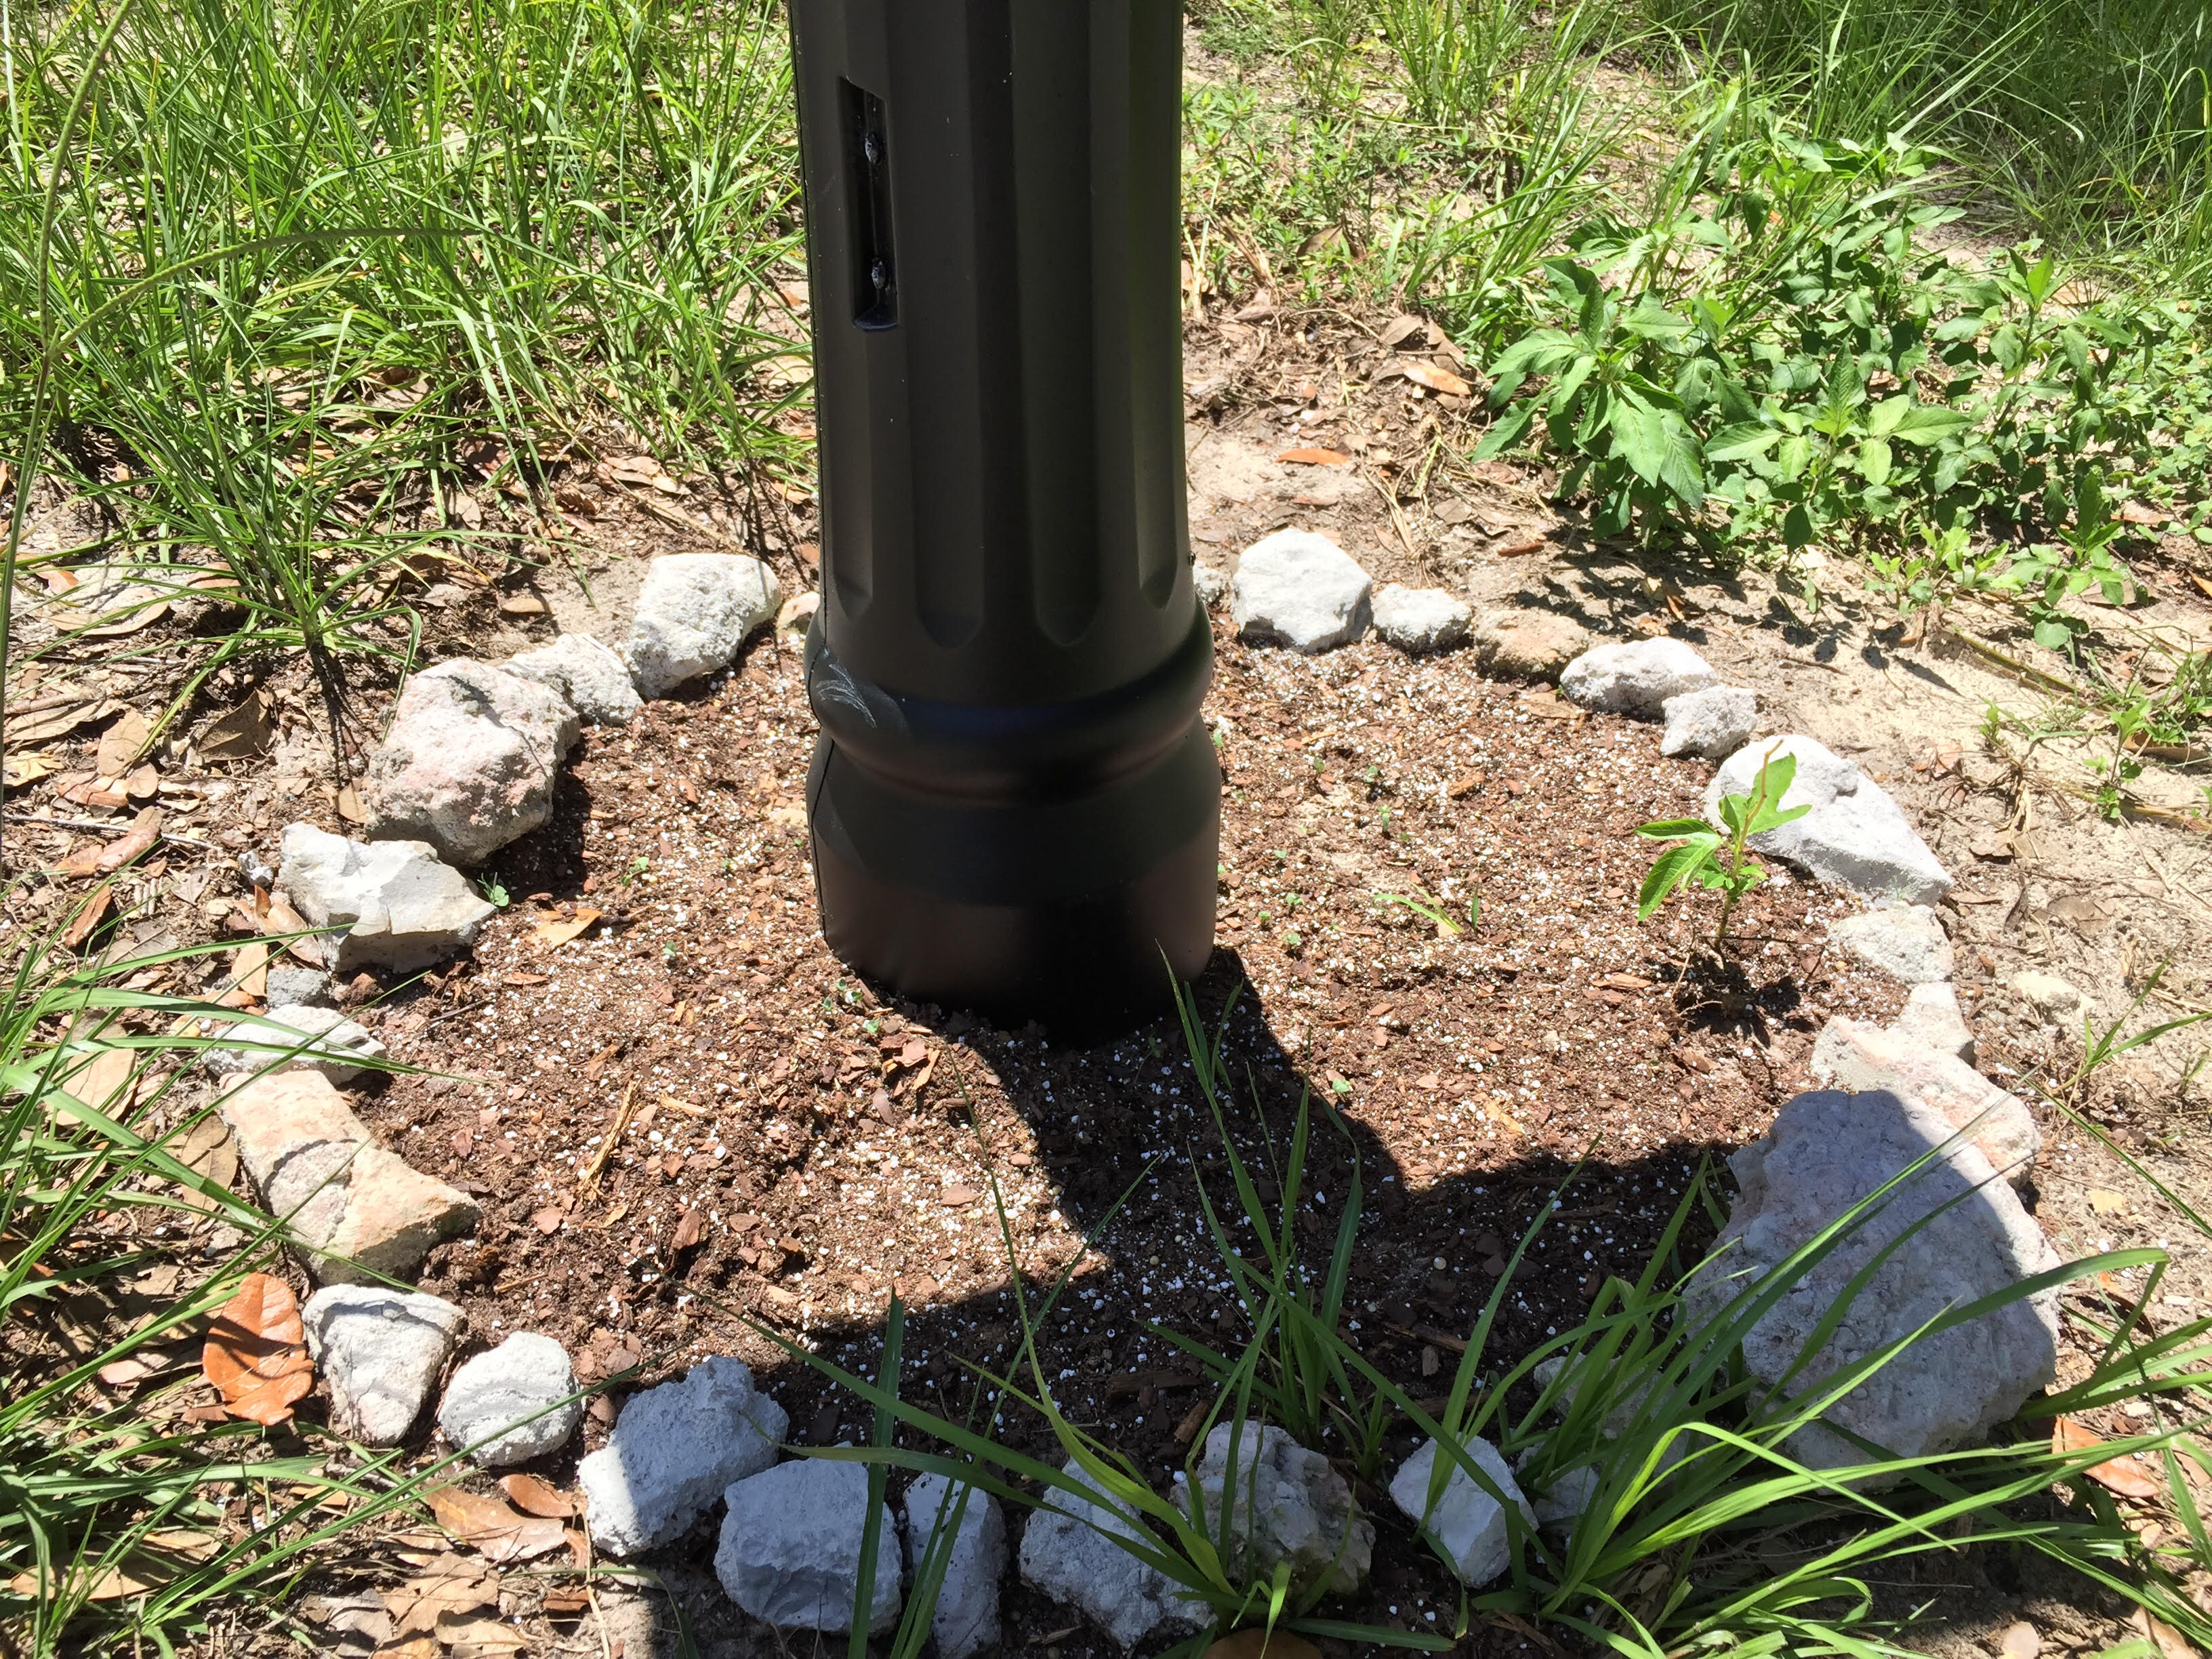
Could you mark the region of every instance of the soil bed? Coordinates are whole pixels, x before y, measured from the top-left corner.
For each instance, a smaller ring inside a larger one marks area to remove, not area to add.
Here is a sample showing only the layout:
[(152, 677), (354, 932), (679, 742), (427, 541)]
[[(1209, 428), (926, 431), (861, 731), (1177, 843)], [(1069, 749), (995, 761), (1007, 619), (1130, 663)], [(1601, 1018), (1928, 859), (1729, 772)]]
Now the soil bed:
[[(713, 1351), (746, 1357), (815, 1444), (856, 1437), (863, 1420), (741, 1322), (750, 1314), (868, 1370), (893, 1287), (917, 1310), (907, 1352), (939, 1408), (964, 1413), (971, 1363), (1005, 1362), (1016, 1329), (993, 1186), (1024, 1273), (1048, 1281), (1097, 1233), (1040, 1352), (1064, 1409), (1165, 1480), (1198, 1375), (1145, 1322), (1233, 1348), (1242, 1331), (1196, 1202), (1194, 1173), (1233, 1212), (1224, 1161), (1171, 1019), (1089, 1050), (883, 1000), (830, 956), (815, 926), (800, 799), (811, 732), (790, 648), (767, 641), (694, 702), (654, 704), (627, 731), (588, 733), (550, 827), (501, 855), (495, 873), (518, 901), (486, 931), (468, 968), (400, 990), (373, 1012), (398, 1056), (432, 1074), (391, 1079), (363, 1113), (412, 1162), (479, 1193), (487, 1214), (477, 1237), (434, 1255), (422, 1286), (462, 1302), (481, 1336), (540, 1329), (568, 1344), (587, 1378), (642, 1364), (645, 1382)], [(1300, 1228), (1325, 1252), (1358, 1155), (1370, 1200), (1354, 1269), (1352, 1329), (1366, 1353), (1419, 1395), (1437, 1393), (1513, 1244), (1545, 1205), (1558, 1205), (1500, 1316), (1492, 1352), (1508, 1360), (1576, 1320), (1606, 1273), (1636, 1273), (1697, 1167), (1751, 1139), (1807, 1080), (1798, 1065), (1827, 1012), (1892, 1016), (1897, 988), (1823, 957), (1821, 921), (1849, 902), (1784, 877), (1739, 913), (1748, 995), (1720, 998), (1677, 979), (1711, 907), (1637, 924), (1631, 897), (1650, 854), (1634, 826), (1692, 809), (1709, 770), (1657, 756), (1657, 730), (1481, 678), (1464, 654), (1417, 661), (1368, 644), (1316, 661), (1245, 648), (1224, 629), (1209, 714), (1225, 768), (1219, 949), (1198, 995), (1210, 1021), (1235, 999), (1227, 1053), (1241, 1088), (1231, 1128), (1256, 1168), (1279, 1152), (1303, 1091), (1334, 1106), (1344, 1133), (1318, 1132)], [(1387, 1549), (1367, 1617), (1429, 1629), (1458, 1599), (1410, 1534)], [(1479, 921), (1452, 936), (1386, 895), (1420, 897), (1461, 920), (1479, 890)], [(1063, 1610), (1024, 1597), (1009, 1628), (1034, 1637), (1067, 1624)], [(568, 943), (548, 941), (583, 906), (607, 915)], [(628, 1129), (595, 1180), (587, 1174), (627, 1101)], [(604, 1408), (549, 1476), (605, 1437)], [(1009, 1419), (1024, 1450), (1051, 1450), (1037, 1425)], [(1367, 1491), (1387, 1534), (1400, 1522), (1380, 1491)], [(711, 1535), (680, 1553), (703, 1571)]]

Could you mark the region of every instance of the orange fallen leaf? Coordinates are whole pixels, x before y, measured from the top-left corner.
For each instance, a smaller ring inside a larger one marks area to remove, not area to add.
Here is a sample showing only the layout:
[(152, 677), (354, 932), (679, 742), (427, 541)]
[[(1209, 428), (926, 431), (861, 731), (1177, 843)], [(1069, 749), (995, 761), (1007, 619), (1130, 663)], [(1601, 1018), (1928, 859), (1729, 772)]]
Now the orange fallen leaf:
[[(2087, 1467), (2080, 1472), (2118, 1495), (2131, 1498), (2144, 1499), (2158, 1497), (2163, 1487), (2147, 1473), (2136, 1458), (2130, 1455), (2112, 1459)], [(2070, 1418), (2061, 1416), (2054, 1423), (2052, 1443), (2054, 1455), (2090, 1449), (2105, 1443), (2105, 1437)]]
[(319, 937), (303, 916), (284, 901), (271, 893), (264, 909), (258, 913), (257, 924), (264, 933), (273, 936), (284, 936), (283, 950), (309, 967), (319, 969), (328, 966)]
[(2107, 1188), (2092, 1188), (2087, 1194), (2094, 1212), (2101, 1214), (2115, 1214), (2124, 1212), (2126, 1202), (2121, 1194)]
[(98, 926), (109, 909), (112, 901), (112, 883), (103, 883), (85, 901), (63, 934), (61, 942), (65, 948), (74, 949), (82, 945)]
[(1472, 387), (1467, 380), (1448, 370), (1426, 363), (1413, 362), (1406, 365), (1404, 371), (1407, 379), (1438, 393), (1460, 397), (1471, 396)]
[(234, 955), (231, 965), (231, 974), (235, 989), (251, 1000), (260, 1000), (266, 997), (269, 945), (262, 940), (252, 940), (242, 945)]
[(1350, 465), (1351, 457), (1327, 447), (1310, 447), (1290, 449), (1276, 457), (1279, 462), (1317, 466), (1340, 466)]
[(534, 931), (535, 939), (550, 949), (556, 949), (580, 935), (603, 916), (604, 911), (588, 907), (579, 907), (572, 916), (567, 919), (552, 918), (540, 922)]
[(292, 1404), (313, 1389), (313, 1370), (306, 1351), (302, 1323), (296, 1299), (288, 1284), (271, 1275), (256, 1273), (246, 1277), (235, 1295), (216, 1315), (203, 1348), (202, 1366), (206, 1380), (217, 1389), (230, 1415), (271, 1425), (290, 1419)]
[(94, 840), (52, 866), (50, 874), (58, 878), (80, 878), (98, 873), (106, 849), (105, 843)]
[(525, 1559), (562, 1547), (565, 1540), (558, 1519), (526, 1516), (496, 1498), (448, 1486), (428, 1493), (425, 1499), (441, 1526), (458, 1540), (477, 1549), (489, 1561), (498, 1564)]
[(532, 1516), (556, 1519), (571, 1517), (578, 1512), (578, 1502), (574, 1497), (562, 1493), (538, 1477), (522, 1472), (502, 1476), (497, 1484), (501, 1491), (518, 1509)]

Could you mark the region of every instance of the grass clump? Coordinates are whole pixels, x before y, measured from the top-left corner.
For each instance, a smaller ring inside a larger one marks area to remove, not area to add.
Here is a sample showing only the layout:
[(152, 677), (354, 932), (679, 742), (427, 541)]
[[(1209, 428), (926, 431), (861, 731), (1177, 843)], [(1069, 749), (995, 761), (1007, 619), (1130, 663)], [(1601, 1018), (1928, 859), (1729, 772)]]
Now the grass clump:
[(792, 346), (775, 276), (796, 246), (796, 175), (785, 40), (767, 9), (656, 6), (610, 0), (555, 8), (509, 0), (118, 0), (115, 4), (9, 13), (6, 154), (0, 179), (0, 412), (24, 452), (21, 486), (41, 462), (58, 465), (112, 524), (112, 556), (234, 605), (232, 647), (409, 653), (412, 619), (393, 595), (454, 558), (544, 557), (543, 472), (590, 434), (629, 434), (666, 454), (736, 465), (795, 453), (775, 418), (794, 393), (756, 374)]
[[(1060, 1411), (1037, 1355), (1037, 1334), (1068, 1277), (1035, 1297), (1007, 1252), (1021, 1346), (1007, 1374), (976, 1370), (974, 1409), (958, 1424), (902, 1396), (892, 1342), (879, 1380), (868, 1382), (762, 1327), (787, 1352), (867, 1401), (878, 1416), (872, 1444), (808, 1453), (866, 1462), (880, 1483), (892, 1469), (938, 1472), (1032, 1510), (1098, 1504), (1109, 1515), (1099, 1534), (1170, 1580), (1206, 1627), (1169, 1650), (1184, 1659), (1243, 1626), (1439, 1649), (1482, 1620), (1638, 1658), (1745, 1649), (1789, 1655), (1905, 1655), (1905, 1635), (1877, 1614), (1874, 1585), (1912, 1557), (1991, 1547), (2044, 1557), (2201, 1643), (2212, 1628), (2182, 1583), (2212, 1561), (2183, 1464), (2212, 1468), (2203, 1444), (2212, 1318), (2153, 1334), (2140, 1316), (2166, 1268), (2164, 1250), (2117, 1251), (2060, 1266), (1960, 1307), (1830, 1370), (1820, 1359), (1877, 1271), (1935, 1211), (1881, 1244), (1822, 1316), (1790, 1374), (1765, 1382), (1743, 1366), (1745, 1339), (1830, 1257), (1848, 1248), (1942, 1155), (1937, 1147), (1837, 1217), (1771, 1269), (1749, 1278), (1691, 1246), (1693, 1231), (1722, 1219), (1721, 1194), (1704, 1175), (1692, 1182), (1638, 1279), (1607, 1278), (1583, 1322), (1517, 1356), (1492, 1351), (1494, 1322), (1553, 1205), (1540, 1212), (1472, 1326), (1444, 1396), (1422, 1401), (1368, 1358), (1340, 1320), (1364, 1201), (1356, 1176), (1334, 1235), (1303, 1245), (1295, 1223), (1314, 1113), (1302, 1099), (1286, 1142), (1268, 1144), (1279, 1207), (1263, 1203), (1238, 1146), (1221, 1029), (1209, 1034), (1185, 994), (1185, 1038), (1237, 1196), (1233, 1210), (1206, 1209), (1217, 1253), (1252, 1334), (1233, 1352), (1155, 1326), (1152, 1330), (1205, 1366), (1215, 1389), (1172, 1497)], [(1330, 1620), (1319, 1581), (1294, 1590), (1287, 1574), (1244, 1571), (1231, 1515), (1196, 1519), (1185, 1505), (1205, 1433), (1221, 1422), (1253, 1438), (1267, 1423), (1376, 1479), (1386, 1439), (1409, 1431), (1437, 1443), (1431, 1502), (1457, 1471), (1502, 1503), (1510, 1559), (1498, 1579), (1467, 1590), (1456, 1629), (1410, 1632)], [(1841, 1468), (1802, 1462), (1796, 1451), (1832, 1406), (1921, 1344), (2025, 1299), (2145, 1267), (2151, 1283), (2134, 1310), (2107, 1321), (2069, 1305), (2065, 1316), (2096, 1353), (2078, 1381), (2033, 1400), (1989, 1444), (1915, 1457), (1871, 1448)], [(2184, 1536), (2146, 1546), (2089, 1473), (2130, 1455), (2165, 1473)], [(2068, 1415), (2133, 1401), (2151, 1409), (2145, 1431), (2108, 1442), (2051, 1433)], [(1468, 1447), (1487, 1439), (1564, 1525), (1532, 1527)], [(1029, 1418), (1083, 1478), (1005, 1444), (1008, 1418)], [(905, 1629), (927, 1626), (927, 1593), (908, 1604)]]

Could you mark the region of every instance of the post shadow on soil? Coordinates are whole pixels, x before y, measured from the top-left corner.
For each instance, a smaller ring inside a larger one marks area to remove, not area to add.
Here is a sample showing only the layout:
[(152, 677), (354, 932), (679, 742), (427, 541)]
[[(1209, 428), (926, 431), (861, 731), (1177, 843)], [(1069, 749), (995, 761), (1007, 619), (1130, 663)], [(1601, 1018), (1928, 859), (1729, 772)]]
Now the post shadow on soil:
[[(1507, 1152), (1479, 1173), (1438, 1172), (1401, 1165), (1376, 1130), (1394, 1115), (1431, 1119), (1446, 1142), (1476, 1127), (1448, 1116), (1450, 1096), (1406, 1088), (1409, 1079), (1358, 1079), (1346, 1100), (1278, 1040), (1277, 1030), (1323, 1020), (1326, 1010), (1296, 1005), (1273, 1010), (1232, 948), (1219, 947), (1194, 990), (1209, 1031), (1229, 1005), (1227, 1125), (1267, 1204), (1279, 1200), (1267, 1143), (1272, 1130), (1280, 1155), (1303, 1094), (1316, 1103), (1298, 1231), (1314, 1264), (1327, 1261), (1357, 1157), (1365, 1194), (1346, 1305), (1347, 1332), (1364, 1356), (1418, 1400), (1443, 1393), (1464, 1340), (1516, 1243), (1541, 1211), (1551, 1210), (1499, 1309), (1483, 1369), (1493, 1375), (1580, 1319), (1605, 1275), (1635, 1278), (1701, 1164), (1720, 1165), (1733, 1146), (1686, 1138), (1632, 1151), (1611, 1139), (1586, 1149), (1549, 1131), (1540, 1098), (1522, 1112), (1522, 1135), (1492, 1121), (1486, 1144)], [(961, 1012), (902, 1004), (872, 986), (877, 999), (993, 1067), (1008, 1104), (1031, 1128), (1039, 1168), (1099, 1267), (1078, 1282), (1097, 1303), (1064, 1299), (1039, 1328), (1038, 1358), (1070, 1416), (1162, 1485), (1186, 1454), (1174, 1431), (1206, 1393), (1199, 1368), (1144, 1331), (1148, 1318), (1234, 1358), (1250, 1334), (1218, 1291), (1191, 1281), (1190, 1263), (1214, 1261), (1189, 1183), (1203, 1179), (1218, 1214), (1238, 1211), (1214, 1123), (1194, 1087), (1179, 1024), (1170, 1016), (1089, 1049), (1056, 1045), (1036, 1031), (996, 1030)], [(1003, 1371), (1015, 1358), (1019, 1337), (994, 1217), (972, 1261), (994, 1286), (962, 1297), (909, 1299), (902, 1392), (940, 1416), (964, 1417), (977, 1365)], [(1415, 1441), (1401, 1430), (1385, 1441), (1376, 1480), (1358, 1494), (1382, 1533), (1370, 1592), (1323, 1609), (1332, 1616), (1415, 1625), (1422, 1609), (1455, 1617), (1460, 1590), (1395, 1511), (1382, 1486)], [(833, 1650), (845, 1639), (766, 1631), (726, 1601), (712, 1571), (717, 1527), (705, 1522), (648, 1564), (698, 1652), (723, 1659)], [(553, 823), (513, 848), (503, 869), (510, 885), (576, 894), (586, 872), (611, 873), (582, 844), (591, 789), (564, 770)], [(859, 1441), (870, 1431), (867, 1410), (797, 1361), (763, 1366), (760, 1383), (791, 1411), (793, 1440), (805, 1445)], [(1011, 1570), (1005, 1587), (1006, 1654), (1108, 1659), (1113, 1646), (1063, 1607), (1020, 1586)], [(663, 1299), (689, 1289), (729, 1315), (715, 1334), (736, 1334), (735, 1314), (758, 1303), (762, 1285), (712, 1240), (666, 1262)], [(817, 1318), (807, 1335), (820, 1353), (872, 1377), (881, 1359), (883, 1303), (862, 1316)], [(1710, 986), (1688, 1019), (1693, 1028), (1747, 1033), (1787, 1009)], [(1642, 1091), (1618, 1109), (1650, 1133), (1674, 1129), (1683, 1103), (1645, 1073), (1609, 1080)], [(632, 1658), (678, 1652), (671, 1605), (634, 1605)], [(1000, 1435), (1008, 1445), (1057, 1464), (1061, 1454), (1042, 1422), (1010, 1411)], [(1523, 1636), (1478, 1623), (1460, 1652), (1531, 1659)], [(1351, 1016), (1334, 1030), (1364, 1036), (1370, 988), (1347, 984), (1335, 992)], [(1695, 1216), (1683, 1247), (1691, 1260), (1711, 1237), (1711, 1220)], [(1100, 1224), (1163, 1150), (1166, 1154), (1107, 1231)], [(1402, 1147), (1426, 1129), (1401, 1121), (1389, 1126)], [(2008, 1569), (1990, 1553), (1973, 1571), (1995, 1581)], [(1351, 1659), (1349, 1644), (1323, 1644), (1327, 1659)], [(937, 1093), (927, 1112), (963, 1111)]]
[[(1439, 1397), (1449, 1385), (1463, 1341), (1517, 1242), (1540, 1210), (1555, 1206), (1499, 1312), (1484, 1370), (1493, 1374), (1550, 1334), (1579, 1322), (1605, 1273), (1636, 1276), (1700, 1163), (1728, 1149), (1691, 1143), (1626, 1156), (1601, 1146), (1576, 1170), (1580, 1151), (1546, 1139), (1534, 1107), (1525, 1150), (1484, 1173), (1418, 1177), (1387, 1152), (1358, 1088), (1339, 1110), (1328, 1081), (1312, 1077), (1278, 1042), (1269, 1009), (1234, 951), (1220, 947), (1194, 991), (1210, 1030), (1236, 994), (1224, 1052), (1233, 1080), (1224, 1113), (1238, 1152), (1270, 1210), (1283, 1196), (1276, 1177), (1303, 1093), (1315, 1103), (1297, 1230), (1312, 1266), (1328, 1261), (1357, 1158), (1365, 1194), (1346, 1305), (1347, 1336), (1417, 1400)], [(1203, 1179), (1218, 1216), (1241, 1213), (1215, 1124), (1194, 1086), (1181, 1030), (1171, 1015), (1091, 1049), (1062, 1048), (1035, 1033), (996, 1031), (963, 1014), (881, 1000), (994, 1066), (1008, 1101), (1033, 1129), (1041, 1170), (1102, 1266), (1077, 1283), (1105, 1297), (1102, 1310), (1065, 1298), (1039, 1328), (1038, 1358), (1066, 1413), (1162, 1484), (1186, 1455), (1175, 1431), (1193, 1407), (1210, 1398), (1199, 1366), (1142, 1331), (1149, 1317), (1234, 1358), (1250, 1334), (1220, 1293), (1191, 1283), (1216, 1248), (1197, 1226), (1193, 1179)], [(902, 1393), (933, 1411), (961, 1421), (975, 1388), (973, 1365), (1003, 1371), (1017, 1357), (1020, 1333), (1007, 1290), (908, 1306)], [(1396, 1514), (1382, 1486), (1416, 1439), (1395, 1431), (1360, 1500), (1382, 1531), (1370, 1593), (1327, 1609), (1330, 1615), (1419, 1626), (1415, 1605), (1453, 1617), (1458, 1589)], [(786, 1404), (802, 1443), (855, 1443), (869, 1433), (869, 1410), (796, 1362), (763, 1368), (761, 1383)], [(1114, 1650), (1073, 1614), (1008, 1581), (1005, 1652), (1020, 1653), (1049, 1633), (1061, 1658)], [(667, 1577), (691, 1620), (736, 1643), (739, 1621), (713, 1592), (710, 1539), (699, 1535), (682, 1550), (696, 1578)], [(873, 1318), (817, 1320), (808, 1333), (819, 1352), (872, 1377), (880, 1358), (884, 1325)], [(1005, 1443), (1056, 1465), (1063, 1455), (1041, 1421), (1010, 1410), (1000, 1434)], [(1462, 1651), (1522, 1654), (1520, 1638), (1498, 1629), (1474, 1633)], [(1150, 1087), (1178, 1071), (1182, 1094), (1156, 1116)], [(994, 1216), (977, 1265), (1005, 1260)], [(1139, 1190), (1102, 1232), (1101, 1224), (1134, 1184)], [(1167, 1255), (1174, 1237), (1197, 1263)], [(1032, 1310), (1049, 1285), (1029, 1282)], [(1154, 1181), (1141, 1180), (1164, 1147)]]

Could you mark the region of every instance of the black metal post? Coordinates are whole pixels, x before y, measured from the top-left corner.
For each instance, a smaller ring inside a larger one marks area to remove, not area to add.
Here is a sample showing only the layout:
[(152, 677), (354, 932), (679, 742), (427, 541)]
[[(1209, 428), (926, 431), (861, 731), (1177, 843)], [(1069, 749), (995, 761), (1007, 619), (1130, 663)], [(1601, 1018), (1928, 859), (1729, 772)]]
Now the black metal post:
[(807, 641), (808, 694), (821, 727), (807, 791), (824, 934), (842, 959), (902, 994), (1069, 1030), (1101, 1031), (1166, 1001), (1169, 974), (1195, 975), (1212, 947), (1219, 772), (1199, 709), (1211, 672), (1210, 629), (1190, 583), (1181, 416), (1179, 191), (1181, 16), (1177, 0), (790, 0), (808, 225), (820, 457), (823, 599)]

